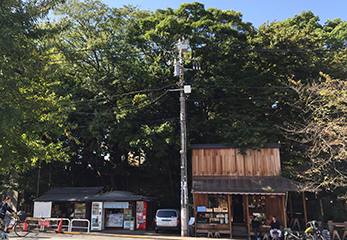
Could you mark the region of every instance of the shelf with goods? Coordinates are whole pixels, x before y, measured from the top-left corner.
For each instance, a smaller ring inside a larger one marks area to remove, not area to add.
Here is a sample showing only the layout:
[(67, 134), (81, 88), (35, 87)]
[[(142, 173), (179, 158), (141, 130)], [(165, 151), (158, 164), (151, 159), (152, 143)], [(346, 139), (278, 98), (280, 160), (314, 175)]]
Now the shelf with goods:
[(199, 233), (206, 232), (212, 229), (222, 231), (220, 230), (224, 230), (229, 233), (229, 218), (228, 209), (226, 208), (206, 208), (206, 211), (201, 211), (196, 213), (196, 231)]
[(197, 212), (196, 217), (196, 222), (199, 223), (204, 223), (223, 224), (227, 224), (229, 223), (229, 219), (228, 210), (227, 208), (221, 209), (223, 208), (217, 209), (219, 208), (214, 208), (214, 210), (210, 209), (206, 209), (206, 211), (204, 212)]

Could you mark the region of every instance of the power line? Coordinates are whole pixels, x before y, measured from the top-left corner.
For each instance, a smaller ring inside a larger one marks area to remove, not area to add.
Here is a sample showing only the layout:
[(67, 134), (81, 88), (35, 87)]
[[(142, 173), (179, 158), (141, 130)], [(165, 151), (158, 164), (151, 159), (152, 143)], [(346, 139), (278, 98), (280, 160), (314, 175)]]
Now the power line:
[(135, 91), (121, 94), (114, 95), (102, 97), (93, 99), (89, 99), (83, 100), (75, 101), (75, 103), (88, 102), (96, 101), (101, 100), (103, 100), (116, 97), (120, 97), (127, 96), (140, 93), (146, 92), (150, 92), (159, 91), (175, 85), (176, 84), (169, 84), (171, 85), (167, 85), (160, 88), (151, 89), (147, 89)]
[(201, 83), (191, 82), (194, 83), (196, 85), (211, 87), (220, 88), (227, 88), (244, 89), (275, 89), (273, 88), (280, 89), (290, 89), (290, 87), (282, 86), (237, 86), (219, 85), (205, 84)]
[[(264, 49), (258, 48), (248, 49), (232, 48), (228, 48), (228, 50), (235, 51), (239, 51), (258, 52), (266, 52), (285, 53), (301, 53), (320, 52), (331, 52), (331, 50), (329, 49), (316, 49), (304, 48), (300, 48), (288, 49), (290, 48), (284, 49), (270, 49), (262, 48)], [(223, 49), (221, 48), (220, 48), (218, 49)]]
[(138, 107), (126, 110), (125, 110), (118, 112), (112, 112), (99, 113), (101, 112), (93, 113), (84, 112), (68, 111), (70, 112), (83, 115), (110, 115), (121, 114), (137, 110), (141, 109), (150, 105), (157, 101), (165, 95), (167, 94), (168, 90), (165, 91), (165, 92), (148, 103), (142, 106), (138, 106)]
[[(172, 122), (179, 121), (179, 118), (177, 117), (175, 118), (165, 118), (149, 120), (139, 121), (131, 121), (131, 123), (136, 124), (154, 123), (165, 122)], [(76, 129), (79, 128), (83, 128), (96, 127), (101, 127), (108, 126), (112, 125), (110, 124), (104, 123), (106, 124), (89, 125), (85, 125), (77, 126)]]
[[(225, 48), (220, 47), (212, 45), (211, 48), (215, 49), (224, 50), (236, 51), (257, 52), (272, 52), (285, 53), (290, 52), (288, 53), (295, 52), (293, 53), (308, 52), (331, 52), (331, 50), (326, 48), (321, 49), (303, 48), (283, 48), (279, 49), (259, 48), (244, 48), (246, 47), (238, 48), (230, 48), (229, 46), (225, 46)], [(120, 49), (128, 47), (132, 49), (137, 46), (127, 44), (129, 45), (119, 46), (106, 47), (98, 48), (87, 48), (71, 50), (61, 50), (44, 54), (42, 54), (46, 56), (59, 54), (66, 53), (90, 52), (100, 51), (114, 49)], [(125, 52), (123, 53), (130, 54), (143, 55), (144, 53), (140, 48), (139, 51), (135, 52)], [(167, 50), (159, 46), (157, 46), (157, 48), (168, 54), (174, 54), (174, 52), (172, 51)], [(148, 51), (153, 51), (154, 49), (149, 47)], [(199, 47), (201, 48), (196, 48), (198, 49), (202, 49), (203, 47)], [(205, 45), (204, 47), (208, 47), (210, 46)], [(111, 52), (107, 52), (108, 54)]]
[[(70, 54), (82, 52), (93, 52), (97, 51), (101, 53), (110, 54), (120, 54), (120, 53), (129, 55), (130, 54), (133, 56), (142, 56), (147, 52), (152, 52), (156, 49), (150, 48), (146, 50), (148, 51), (144, 51), (140, 49), (136, 48), (134, 49), (138, 49), (138, 51), (127, 51), (125, 52), (121, 50), (125, 50), (129, 49), (133, 50), (135, 46), (130, 44), (128, 45), (122, 46), (118, 46), (94, 48), (86, 48), (70, 50), (60, 50), (52, 52), (47, 52), (40, 54), (43, 56), (57, 55), (58, 54), (70, 53)], [(157, 48), (159, 49), (166, 53), (171, 54), (172, 54), (172, 52), (160, 47)], [(110, 49), (118, 50), (114, 52), (103, 52), (101, 51), (108, 50), (112, 50)], [(122, 51), (117, 51), (120, 50)]]

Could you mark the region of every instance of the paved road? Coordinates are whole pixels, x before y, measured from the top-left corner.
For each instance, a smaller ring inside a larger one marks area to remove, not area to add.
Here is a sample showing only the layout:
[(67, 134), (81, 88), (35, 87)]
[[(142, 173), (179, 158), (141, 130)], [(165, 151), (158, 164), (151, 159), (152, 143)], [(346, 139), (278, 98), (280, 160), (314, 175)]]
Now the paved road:
[(70, 234), (66, 233), (62, 234), (47, 233), (41, 232), (32, 232), (24, 238), (18, 237), (12, 232), (8, 236), (9, 239), (14, 240), (61, 240), (65, 239), (72, 240), (121, 240), (119, 239), (126, 240), (134, 240), (139, 239), (158, 240), (158, 239), (165, 240), (203, 240), (208, 238), (198, 237), (199, 238), (193, 237), (184, 237), (169, 235), (164, 234), (164, 235), (157, 234), (153, 235), (132, 235), (110, 234), (101, 234), (96, 233), (86, 234)]
[(95, 235), (79, 234), (78, 235), (74, 234), (61, 234), (43, 233), (39, 232), (41, 233), (31, 233), (24, 238), (18, 237), (13, 233), (9, 233), (8, 238), (11, 240), (61, 240), (68, 239), (75, 240), (104, 240), (119, 239), (130, 240), (134, 240), (134, 238), (120, 237), (114, 237), (111, 235), (103, 236), (99, 235)]

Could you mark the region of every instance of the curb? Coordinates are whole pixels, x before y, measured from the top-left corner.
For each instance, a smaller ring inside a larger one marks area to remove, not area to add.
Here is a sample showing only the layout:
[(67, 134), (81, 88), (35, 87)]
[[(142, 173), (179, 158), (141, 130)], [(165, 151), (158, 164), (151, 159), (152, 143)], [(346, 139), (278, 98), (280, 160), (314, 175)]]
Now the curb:
[(112, 234), (113, 237), (120, 237), (135, 238), (143, 238), (145, 239), (150, 238), (154, 238), (150, 236), (135, 235), (124, 235), (116, 234)]
[(180, 240), (195, 240), (199, 239), (200, 240), (204, 240), (205, 238), (190, 237), (170, 236), (162, 236), (148, 235), (144, 235), (118, 234), (110, 233), (92, 232), (88, 232), (90, 233), (84, 232), (69, 232), (65, 231), (61, 233), (57, 233), (54, 231), (45, 231), (45, 233), (60, 234), (65, 234), (84, 235), (99, 235), (116, 237), (125, 238), (129, 238), (148, 239), (161, 239)]
[(64, 232), (58, 233), (54, 231), (44, 231), (47, 233), (62, 234), (74, 234), (77, 235), (82, 233), (80, 232)]
[[(98, 235), (123, 238), (151, 239), (174, 240), (205, 240), (209, 239), (205, 237), (190, 237), (172, 236), (168, 236), (148, 235), (142, 235), (122, 234), (109, 233), (99, 232), (88, 232), (90, 233), (84, 232), (67, 232), (57, 233), (54, 231), (45, 231), (45, 233), (62, 234), (84, 235), (92, 235), (96, 236)], [(247, 239), (237, 239), (240, 240), (249, 240)]]

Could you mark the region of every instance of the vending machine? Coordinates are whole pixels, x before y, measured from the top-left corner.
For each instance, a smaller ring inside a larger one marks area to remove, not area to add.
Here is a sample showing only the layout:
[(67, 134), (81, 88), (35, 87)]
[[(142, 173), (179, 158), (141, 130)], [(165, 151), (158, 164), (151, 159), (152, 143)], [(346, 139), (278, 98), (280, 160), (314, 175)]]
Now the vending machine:
[(124, 209), (124, 224), (123, 228), (126, 229), (130, 229), (130, 223), (132, 216), (132, 210), (130, 209)]
[(137, 201), (136, 204), (136, 229), (139, 230), (146, 230), (146, 218), (147, 206), (147, 202), (143, 201)]
[(99, 231), (103, 230), (103, 203), (101, 202), (92, 202), (91, 226), (91, 230), (94, 231)]

